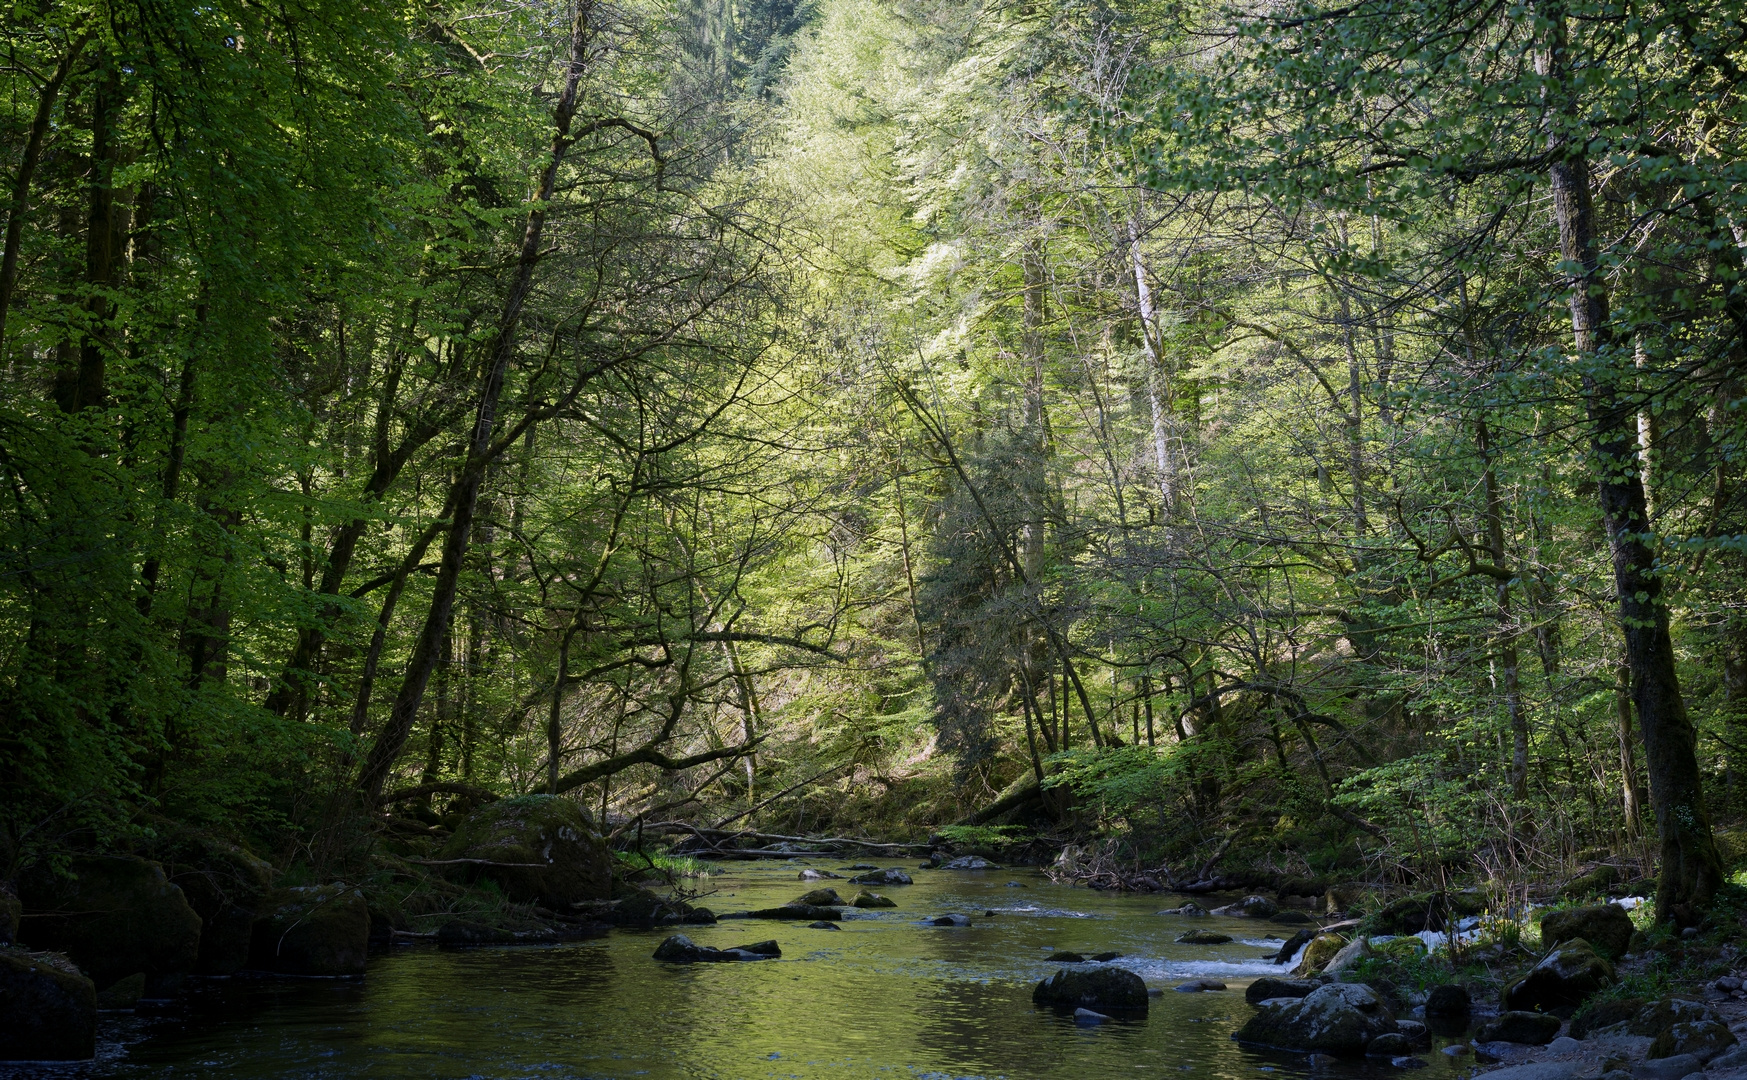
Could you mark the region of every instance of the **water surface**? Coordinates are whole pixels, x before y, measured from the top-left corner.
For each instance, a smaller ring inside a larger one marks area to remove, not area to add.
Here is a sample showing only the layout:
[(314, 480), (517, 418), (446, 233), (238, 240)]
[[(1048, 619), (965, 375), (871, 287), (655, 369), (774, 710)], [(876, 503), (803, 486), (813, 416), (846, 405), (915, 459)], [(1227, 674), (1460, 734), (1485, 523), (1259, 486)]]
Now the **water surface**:
[[(911, 871), (916, 885), (881, 887), (900, 907), (864, 913), (849, 908), (838, 932), (787, 922), (735, 921), (684, 930), (697, 942), (720, 947), (774, 937), (784, 954), (773, 961), (676, 965), (651, 960), (652, 949), (671, 931), (616, 931), (606, 939), (558, 946), (441, 951), (419, 945), (374, 958), (363, 981), (235, 979), (204, 983), (169, 1015), (104, 1015), (97, 1061), (75, 1066), (0, 1069), (0, 1077), (113, 1078), (175, 1077), (546, 1080), (644, 1078), (652, 1080), (855, 1080), (911, 1077), (1070, 1080), (1152, 1076), (1260, 1080), (1266, 1072), (1307, 1075), (1304, 1059), (1241, 1048), (1228, 1037), (1249, 1013), (1241, 992), (1254, 977), (1283, 971), (1261, 957), (1293, 929), (1253, 921), (1153, 915), (1168, 898), (1106, 894), (1054, 885), (1032, 870)], [(1034, 985), (1059, 967), (1042, 959), (1057, 950), (1123, 953), (1118, 963), (1162, 990), (1144, 1019), (1088, 1027), (1030, 1002)], [(844, 860), (812, 858), (799, 862), (727, 865), (702, 903), (721, 913), (781, 904), (820, 884), (854, 894), (846, 882), (799, 882), (801, 866), (837, 869)], [(1222, 947), (1178, 945), (1173, 938), (1190, 928), (1217, 929), (1238, 939)], [(1219, 977), (1231, 988), (1225, 993), (1176, 994), (1174, 985), (1198, 977)], [(974, 916), (970, 928), (932, 927), (920, 921), (951, 911)], [(1379, 1077), (1387, 1067), (1341, 1064), (1332, 1075)], [(1434, 1075), (1448, 1072), (1434, 1053)]]

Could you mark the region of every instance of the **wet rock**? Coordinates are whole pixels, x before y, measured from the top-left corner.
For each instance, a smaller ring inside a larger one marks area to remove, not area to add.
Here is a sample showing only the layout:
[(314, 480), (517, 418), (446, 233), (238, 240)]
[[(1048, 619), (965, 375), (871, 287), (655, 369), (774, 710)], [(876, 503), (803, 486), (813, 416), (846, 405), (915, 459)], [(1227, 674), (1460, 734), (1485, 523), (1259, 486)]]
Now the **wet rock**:
[(359, 891), (337, 884), (286, 889), (270, 898), (262, 917), (253, 926), (249, 966), (286, 975), (335, 977), (363, 975), (367, 955), (370, 924), (367, 904)]
[(1129, 1010), (1144, 1011), (1149, 1004), (1145, 983), (1138, 975), (1118, 967), (1103, 966), (1094, 968), (1061, 969), (1051, 977), (1040, 982), (1034, 990), (1033, 999), (1035, 1004), (1100, 1010)]
[(487, 804), (468, 815), (436, 856), (442, 860), (462, 860), (444, 868), (464, 879), (484, 878), (496, 882), (510, 899), (540, 903), (561, 911), (578, 902), (607, 899), (611, 894), (611, 862), (606, 847), (586, 813), (572, 800), (550, 795), (523, 795)]
[(1024, 883), (1017, 881), (1010, 881), (1006, 883), (1005, 887), (1010, 888), (1023, 888), (1027, 887)]
[(1336, 974), (1351, 967), (1360, 961), (1375, 955), (1367, 937), (1360, 936), (1344, 946), (1330, 958), (1321, 971), (1325, 974)]
[(146, 976), (144, 972), (138, 972), (114, 983), (106, 989), (97, 994), (97, 1006), (100, 1011), (134, 1011), (146, 990)]
[(893, 908), (897, 907), (896, 902), (885, 896), (864, 890), (856, 895), (850, 902), (853, 907), (864, 909), (874, 909)]
[(1747, 1069), (1747, 1047), (1737, 1046), (1723, 1052), (1711, 1060), (1708, 1064), (1709, 1069), (1718, 1074), (1729, 1073)]
[(714, 962), (751, 961), (778, 958), (782, 955), (776, 941), (772, 940), (722, 949), (696, 944), (684, 935), (673, 935), (661, 942), (652, 955), (654, 959), (670, 962)]
[(1313, 980), (1284, 979), (1270, 976), (1257, 979), (1245, 990), (1245, 999), (1248, 1004), (1255, 1005), (1264, 1000), (1285, 998), (1300, 999), (1317, 989), (1321, 984)]
[(1380, 997), (1369, 986), (1353, 983), (1336, 983), (1322, 986), (1305, 997), (1279, 1007), (1258, 1011), (1231, 1037), (1235, 1040), (1301, 1052), (1318, 1052), (1347, 1057), (1359, 1057), (1377, 1036), (1398, 1032), (1394, 1020)]
[(81, 975), (65, 957), (27, 953), (21, 950), (0, 949), (0, 1061), (82, 1061), (94, 1057), (97, 1014), (96, 991), (92, 980)]
[(1084, 1008), (1075, 1008), (1073, 1015), (1076, 1024), (1093, 1025), (1104, 1023), (1113, 1020), (1111, 1016)]
[(999, 866), (979, 856), (970, 855), (956, 858), (942, 865), (941, 869), (954, 870), (976, 870), (999, 869)]
[(1630, 1071), (1635, 1080), (1679, 1080), (1695, 1072), (1702, 1072), (1703, 1064), (1695, 1057), (1687, 1053), (1658, 1059), (1649, 1059), (1632, 1066)]
[(274, 867), (240, 844), (214, 834), (169, 821), (156, 822), (158, 836), (149, 853), (160, 862), (170, 882), (181, 889), (187, 902), (203, 922), (194, 973), (205, 975), (230, 975), (247, 965), (253, 925), (273, 887)]
[(32, 949), (64, 953), (102, 989), (141, 970), (151, 979), (191, 971), (197, 964), (202, 922), (187, 902), (182, 890), (169, 881), (160, 864), (131, 856), (86, 856), (73, 859), (64, 878), (42, 870), (25, 876), (19, 896), (29, 917), (22, 920), (19, 938)]
[(1398, 1057), (1408, 1054), (1413, 1048), (1411, 1039), (1397, 1032), (1387, 1032), (1374, 1038), (1365, 1048), (1366, 1056)]
[(813, 890), (794, 900), (789, 902), (791, 906), (813, 906), (817, 907), (834, 906), (841, 906), (844, 902), (834, 888), (827, 887)]
[(1303, 976), (1314, 975), (1321, 971), (1326, 964), (1348, 944), (1345, 938), (1336, 934), (1318, 934), (1306, 945), (1298, 966), (1293, 970), (1293, 974)]
[(1282, 925), (1314, 925), (1315, 921), (1310, 915), (1302, 911), (1286, 910), (1268, 918), (1270, 922)]
[(1444, 1046), (1441, 1051), (1445, 1055), (1453, 1058), (1472, 1054), (1472, 1049), (1468, 1046), (1460, 1044)]
[(903, 869), (893, 868), (877, 870), (848, 879), (851, 884), (872, 885), (908, 885), (913, 884), (912, 878)]
[(1080, 963), (1085, 962), (1086, 958), (1077, 952), (1067, 951), (1058, 951), (1044, 958), (1045, 962), (1058, 963)]
[(842, 875), (823, 870), (809, 869), (802, 869), (798, 875), (798, 879), (803, 881), (822, 880), (842, 880)]
[(1180, 935), (1175, 939), (1177, 943), (1204, 945), (1218, 945), (1230, 943), (1233, 939), (1230, 935), (1208, 930), (1194, 930)]
[(1214, 909), (1212, 914), (1221, 916), (1264, 919), (1274, 917), (1280, 911), (1276, 902), (1264, 896), (1250, 895), (1235, 903)]
[(707, 908), (695, 907), (682, 901), (662, 897), (648, 889), (616, 882), (613, 889), (614, 904), (605, 918), (615, 926), (650, 928), (669, 925), (706, 925), (716, 921), (715, 915)]
[(1272, 957), (1272, 962), (1276, 964), (1285, 964), (1291, 961), (1316, 935), (1316, 931), (1311, 929), (1304, 929), (1292, 934)]
[(1426, 1068), (1429, 1063), (1423, 1059), (1415, 1056), (1400, 1056), (1391, 1058), (1390, 1063), (1394, 1067), (1406, 1069)]
[(1651, 1060), (1690, 1054), (1702, 1062), (1709, 1061), (1737, 1044), (1737, 1039), (1721, 1016), (1704, 1004), (1683, 999), (1668, 999), (1647, 1008), (1632, 1023), (1633, 1033), (1647, 1034), (1650, 1028), (1658, 1028), (1647, 1054)]
[(1550, 948), (1564, 942), (1581, 939), (1588, 943), (1596, 953), (1615, 961), (1627, 952), (1634, 927), (1626, 910), (1617, 904), (1609, 904), (1570, 909), (1546, 914), (1541, 921), (1543, 945)]
[(850, 872), (879, 870), (874, 864), (860, 863), (838, 868)]
[(962, 914), (949, 914), (937, 917), (931, 920), (931, 925), (942, 927), (969, 927), (973, 921), (967, 916)]
[[(1570, 1032), (1573, 1037), (1582, 1041), (1606, 1029), (1618, 1029), (1622, 1031), (1646, 1008), (1647, 1002), (1640, 998), (1627, 998), (1608, 1001), (1594, 1002), (1581, 1009), (1572, 1019)], [(1657, 1032), (1651, 1032), (1652, 1039)]]
[(1470, 1012), (1471, 1004), (1469, 993), (1465, 987), (1455, 984), (1443, 984), (1432, 989), (1429, 994), (1425, 1003), (1426, 1014), (1430, 1016), (1447, 1017), (1465, 1016)]
[(1476, 1040), (1482, 1042), (1506, 1042), (1530, 1045), (1545, 1045), (1557, 1035), (1562, 1023), (1557, 1017), (1548, 1014), (1516, 1010), (1504, 1012), (1481, 1026), (1476, 1035)]
[(808, 924), (808, 928), (815, 929), (830, 930), (834, 931), (841, 930), (841, 927), (834, 923), (827, 921), (817, 921)]
[(805, 905), (790, 905), (738, 913), (729, 913), (718, 916), (718, 920), (743, 919), (804, 920), (838, 920), (842, 917), (840, 909)]
[(1195, 993), (1221, 991), (1227, 990), (1225, 982), (1214, 979), (1199, 979), (1182, 983), (1174, 987), (1176, 991), (1182, 993)]
[(1570, 1080), (1578, 1072), (1580, 1065), (1575, 1062), (1534, 1062), (1510, 1066), (1485, 1073), (1487, 1077), (1502, 1080)]
[(1397, 1021), (1397, 1031), (1409, 1040), (1412, 1048), (1416, 1050), (1429, 1050), (1431, 1046), (1431, 1035), (1428, 1025), (1416, 1020), (1406, 1019)]
[(1195, 917), (1205, 916), (1209, 914), (1207, 909), (1193, 901), (1189, 901), (1176, 908), (1161, 910), (1154, 913), (1158, 915), (1165, 915)]
[(1614, 980), (1613, 966), (1598, 954), (1582, 939), (1572, 939), (1555, 946), (1526, 976), (1507, 987), (1502, 998), (1507, 1010), (1544, 1011), (1573, 1008)]
[(1106, 963), (1121, 958), (1122, 954), (1118, 952), (1108, 951), (1094, 954), (1089, 958), (1095, 962)]

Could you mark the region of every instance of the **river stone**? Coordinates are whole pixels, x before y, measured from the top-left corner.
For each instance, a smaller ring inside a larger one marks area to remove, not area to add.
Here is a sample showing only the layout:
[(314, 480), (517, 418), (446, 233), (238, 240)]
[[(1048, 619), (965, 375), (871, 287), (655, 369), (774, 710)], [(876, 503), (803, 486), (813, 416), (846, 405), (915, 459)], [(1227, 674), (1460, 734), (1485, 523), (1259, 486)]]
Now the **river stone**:
[(1598, 954), (1582, 939), (1572, 939), (1556, 946), (1524, 977), (1507, 987), (1502, 997), (1506, 1010), (1545, 1011), (1577, 1007), (1587, 998), (1614, 980), (1613, 966)]
[(1415, 1056), (1406, 1055), (1390, 1058), (1390, 1064), (1395, 1067), (1405, 1069), (1414, 1069), (1427, 1067), (1429, 1063), (1423, 1059)]
[(1291, 961), (1316, 935), (1316, 931), (1309, 929), (1302, 929), (1293, 934), (1272, 957), (1272, 962), (1276, 964), (1285, 964)]
[(1282, 925), (1314, 925), (1315, 921), (1310, 915), (1302, 911), (1284, 910), (1269, 918), (1270, 922)]
[(99, 1011), (134, 1011), (146, 992), (146, 976), (144, 972), (138, 972), (112, 984), (97, 995), (97, 1003)]
[(651, 928), (668, 925), (706, 925), (716, 921), (714, 914), (707, 908), (696, 907), (675, 899), (662, 897), (648, 889), (622, 883), (614, 883), (612, 896), (615, 902), (605, 918), (615, 926)]
[(1675, 1024), (1709, 1021), (1721, 1021), (1721, 1016), (1706, 1003), (1687, 998), (1669, 997), (1643, 1005), (1630, 1019), (1627, 1030), (1631, 1035), (1657, 1038)]
[(1581, 939), (1590, 944), (1595, 952), (1614, 961), (1627, 952), (1634, 927), (1626, 910), (1616, 903), (1548, 912), (1541, 921), (1541, 934), (1544, 947), (1550, 948), (1564, 942)]
[(1197, 979), (1180, 984), (1174, 988), (1177, 992), (1188, 993), (1223, 991), (1228, 988), (1224, 982), (1214, 979)]
[(1323, 974), (1336, 974), (1351, 967), (1360, 961), (1375, 955), (1367, 937), (1359, 936), (1339, 950), (1322, 969)]
[(1084, 1008), (1075, 1008), (1073, 1016), (1076, 1024), (1094, 1025), (1103, 1023), (1112, 1020), (1111, 1016)]
[(160, 861), (169, 880), (181, 889), (188, 904), (202, 920), (195, 974), (218, 976), (233, 974), (247, 965), (253, 924), (273, 886), (274, 868), (240, 844), (172, 821), (157, 822), (158, 835), (149, 852)]
[(1397, 1032), (1385, 1032), (1372, 1040), (1365, 1048), (1366, 1056), (1396, 1057), (1408, 1054), (1413, 1048), (1412, 1041), (1406, 1036)]
[(1248, 1004), (1255, 1005), (1264, 1000), (1283, 998), (1300, 999), (1317, 989), (1321, 984), (1313, 980), (1300, 980), (1265, 976), (1254, 981), (1245, 991), (1245, 999)]
[(1427, 1016), (1439, 1016), (1452, 1017), (1468, 1015), (1471, 1008), (1471, 1000), (1467, 988), (1456, 984), (1445, 984), (1432, 988), (1425, 1003)]
[(931, 920), (932, 926), (945, 927), (969, 927), (972, 922), (969, 916), (954, 913), (940, 916)]
[(793, 906), (841, 906), (844, 902), (834, 888), (827, 887), (813, 890), (788, 903)]
[(1032, 996), (1035, 1004), (1087, 1008), (1103, 1011), (1114, 1009), (1145, 1011), (1148, 1006), (1148, 995), (1144, 981), (1137, 975), (1120, 967), (1103, 966), (1092, 968), (1064, 968), (1038, 984)]
[(1346, 939), (1336, 934), (1319, 934), (1312, 939), (1305, 948), (1300, 962), (1292, 973), (1301, 976), (1316, 975), (1327, 963), (1347, 945)]
[(913, 884), (912, 878), (904, 870), (897, 868), (890, 868), (882, 870), (877, 870), (848, 879), (851, 884), (870, 885), (908, 885)]
[(772, 940), (722, 949), (696, 944), (684, 935), (673, 935), (661, 942), (652, 955), (654, 959), (670, 962), (711, 962), (752, 961), (781, 957), (781, 952), (776, 941)]
[(834, 931), (841, 930), (841, 927), (834, 923), (827, 921), (817, 921), (808, 924), (808, 928)]
[(970, 855), (956, 858), (944, 864), (939, 868), (950, 870), (974, 870), (999, 869), (999, 866), (979, 856)]
[(1231, 904), (1213, 910), (1212, 914), (1220, 916), (1265, 919), (1277, 915), (1279, 908), (1275, 901), (1263, 896), (1251, 895)]
[(479, 860), (445, 867), (463, 879), (485, 878), (494, 881), (512, 900), (540, 903), (561, 911), (583, 901), (608, 899), (611, 894), (611, 860), (604, 843), (583, 808), (570, 799), (548, 795), (523, 795), (486, 804), (468, 815), (436, 856), (441, 860)]
[(1044, 958), (1045, 962), (1058, 963), (1085, 963), (1086, 957), (1076, 952), (1068, 951), (1058, 951)]
[(1209, 914), (1206, 908), (1193, 901), (1189, 901), (1179, 907), (1157, 911), (1155, 915), (1162, 915), (1196, 917), (1205, 916)]
[(1534, 1062), (1511, 1066), (1484, 1073), (1488, 1080), (1568, 1080), (1577, 1074), (1582, 1066), (1582, 1062), (1560, 1061), (1558, 1062)]
[(368, 948), (370, 921), (367, 906), (361, 891), (337, 884), (286, 889), (271, 897), (262, 918), (253, 926), (249, 966), (286, 975), (335, 977), (363, 975)]
[(1429, 1050), (1431, 1046), (1431, 1033), (1427, 1024), (1417, 1020), (1409, 1019), (1397, 1020), (1397, 1031), (1409, 1040), (1415, 1050)]
[(1320, 987), (1305, 997), (1279, 1007), (1258, 1011), (1231, 1037), (1235, 1040), (1299, 1052), (1318, 1052), (1354, 1058), (1363, 1055), (1367, 1046), (1380, 1035), (1398, 1033), (1394, 1019), (1380, 998), (1370, 987), (1355, 983), (1335, 983)]
[(895, 901), (885, 896), (864, 890), (858, 893), (850, 902), (853, 907), (864, 909), (894, 908), (898, 906)]
[(1481, 1026), (1475, 1036), (1478, 1042), (1506, 1042), (1530, 1045), (1545, 1045), (1557, 1035), (1562, 1023), (1557, 1017), (1548, 1014), (1516, 1010), (1501, 1013)]
[(1121, 958), (1123, 954), (1112, 951), (1107, 951), (1094, 954), (1089, 959), (1094, 962), (1107, 963)]
[(842, 880), (842, 875), (823, 870), (809, 869), (802, 869), (798, 875), (798, 879), (803, 881), (824, 880)]
[(1673, 1023), (1657, 1035), (1646, 1055), (1650, 1060), (1689, 1054), (1703, 1062), (1709, 1061), (1737, 1043), (1736, 1037), (1721, 1018), (1705, 1018)]
[(1208, 930), (1193, 930), (1180, 935), (1174, 940), (1178, 943), (1205, 945), (1218, 945), (1230, 943), (1233, 939), (1230, 935)]
[(1679, 1080), (1696, 1072), (1702, 1072), (1703, 1064), (1690, 1054), (1682, 1054), (1660, 1059), (1649, 1059), (1632, 1066), (1630, 1072), (1638, 1080)]
[(94, 1056), (97, 1015), (96, 993), (93, 981), (79, 974), (67, 958), (0, 948), (0, 1061), (82, 1061)]
[(198, 959), (202, 921), (158, 863), (131, 856), (81, 856), (71, 861), (66, 878), (40, 871), (25, 876), (20, 896), (28, 916), (21, 923), (20, 940), (33, 949), (65, 953), (101, 989), (142, 970), (150, 980), (192, 971)]
[(773, 908), (759, 909), (747, 912), (729, 913), (718, 916), (719, 920), (742, 919), (805, 920), (839, 920), (842, 916), (841, 909), (791, 904)]

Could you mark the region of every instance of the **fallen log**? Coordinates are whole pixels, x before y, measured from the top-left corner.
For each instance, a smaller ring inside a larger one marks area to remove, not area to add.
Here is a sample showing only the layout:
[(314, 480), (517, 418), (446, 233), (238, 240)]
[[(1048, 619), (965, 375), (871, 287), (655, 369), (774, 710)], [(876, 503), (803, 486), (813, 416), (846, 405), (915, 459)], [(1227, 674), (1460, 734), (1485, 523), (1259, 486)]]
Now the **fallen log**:
[(962, 826), (980, 826), (1010, 811), (1042, 798), (1044, 792), (1034, 779), (1022, 787), (998, 799), (994, 803), (959, 820), (956, 824)]

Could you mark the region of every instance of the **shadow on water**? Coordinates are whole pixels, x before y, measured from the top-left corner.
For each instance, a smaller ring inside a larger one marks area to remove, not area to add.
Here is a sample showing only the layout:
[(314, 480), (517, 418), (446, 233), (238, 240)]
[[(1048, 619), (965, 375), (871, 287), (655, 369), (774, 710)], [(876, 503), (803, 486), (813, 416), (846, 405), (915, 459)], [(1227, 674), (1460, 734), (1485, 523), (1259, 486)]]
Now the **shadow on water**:
[[(60, 1067), (0, 1067), (0, 1080), (210, 1077), (332, 1080), (648, 1078), (652, 1080), (855, 1080), (902, 1077), (1043, 1080), (1146, 1076), (1262, 1080), (1269, 1074), (1376, 1080), (1399, 1069), (1344, 1062), (1311, 1073), (1303, 1058), (1242, 1048), (1228, 1038), (1248, 1014), (1241, 989), (1250, 979), (1280, 970), (1259, 958), (1278, 928), (1239, 921), (1155, 916), (1159, 898), (1114, 896), (1056, 886), (1034, 873), (1003, 870), (990, 873), (920, 872), (915, 885), (885, 888), (898, 909), (848, 913), (840, 931), (815, 930), (796, 923), (737, 921), (686, 930), (699, 944), (725, 946), (775, 937), (784, 952), (780, 961), (670, 966), (650, 959), (664, 932), (617, 932), (603, 940), (557, 946), (444, 952), (416, 947), (373, 959), (364, 981), (231, 980), (204, 984), (165, 1016), (104, 1015), (98, 1060)], [(1058, 967), (1042, 959), (1057, 949), (1122, 952), (1117, 962), (1162, 990), (1146, 1016), (1087, 1027), (1066, 1014), (1032, 1007), (1031, 988)], [(773, 906), (804, 892), (792, 864), (730, 865), (708, 903), (721, 912)], [(1173, 939), (1191, 925), (1221, 929), (1240, 940), (1225, 946), (1178, 945)], [(1208, 975), (1228, 981), (1225, 993), (1175, 994), (1176, 982)], [(968, 927), (934, 927), (920, 921), (950, 912), (972, 916)], [(1445, 1076), (1450, 1066), (1433, 1053), (1431, 1075)]]

